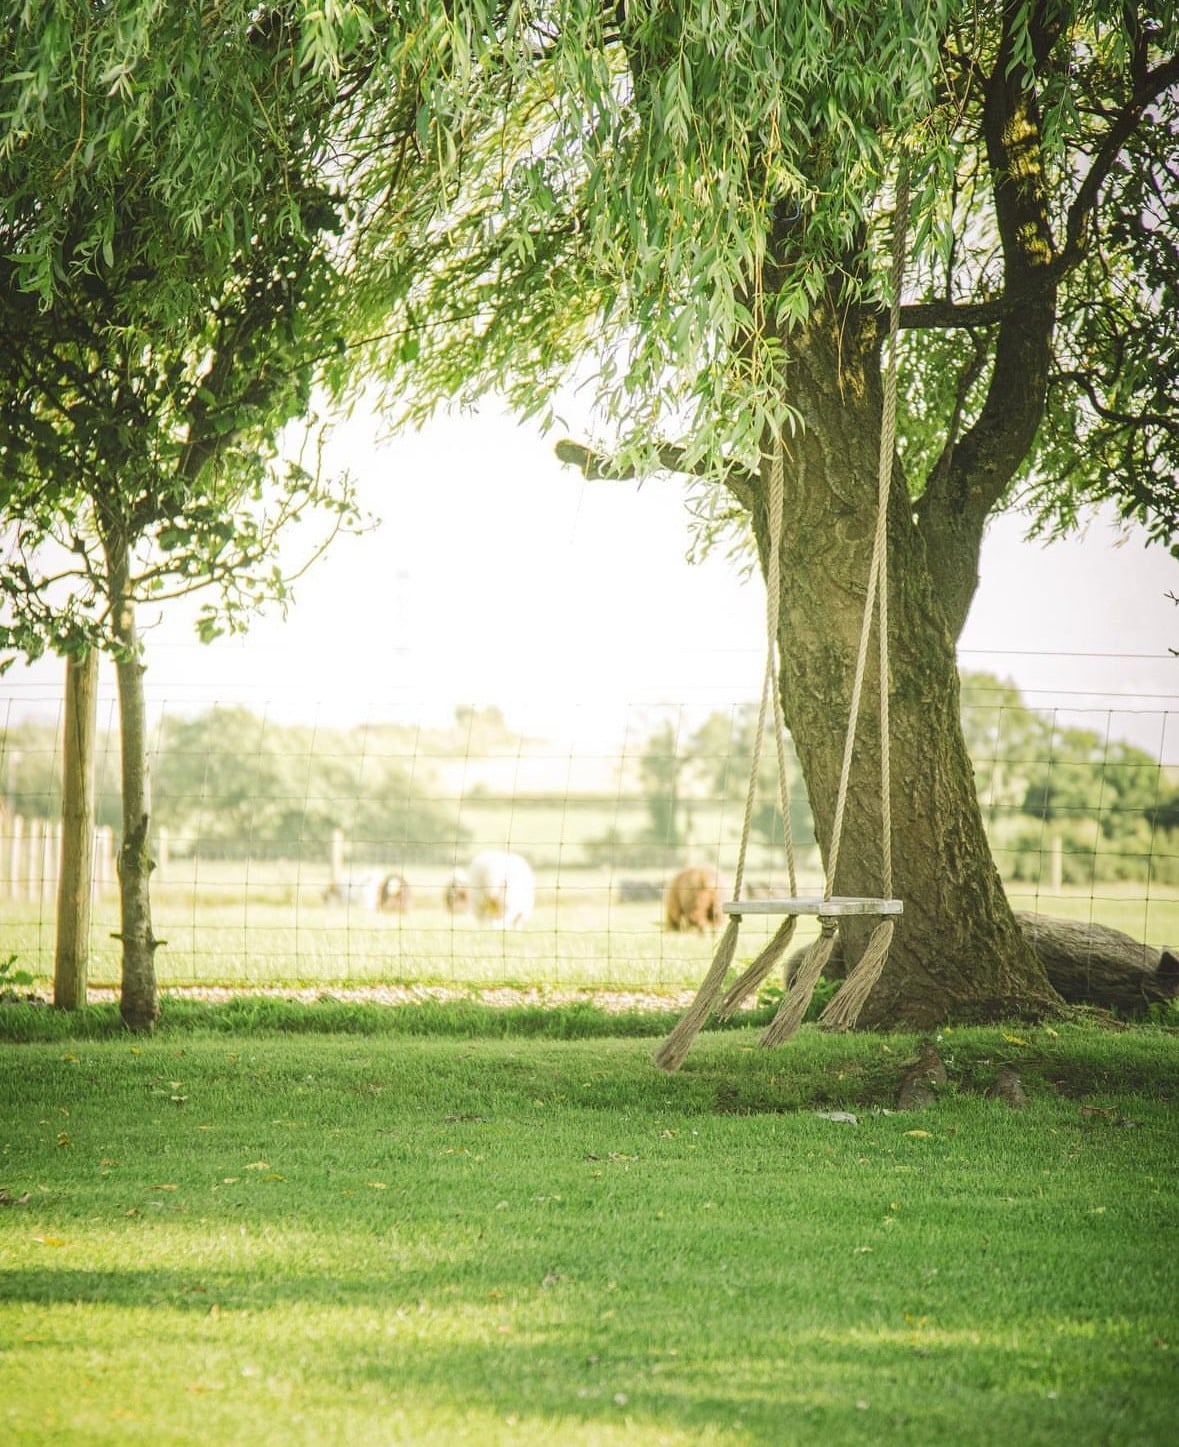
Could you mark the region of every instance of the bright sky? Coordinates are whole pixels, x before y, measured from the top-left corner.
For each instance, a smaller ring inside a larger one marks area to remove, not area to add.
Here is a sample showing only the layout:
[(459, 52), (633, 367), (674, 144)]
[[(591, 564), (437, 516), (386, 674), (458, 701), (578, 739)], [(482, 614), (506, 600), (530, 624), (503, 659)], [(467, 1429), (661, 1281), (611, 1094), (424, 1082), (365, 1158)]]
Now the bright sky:
[[(384, 519), (376, 532), (340, 539), (299, 586), (289, 618), (263, 617), (246, 638), (201, 647), (191, 631), (192, 609), (176, 607), (149, 632), (147, 685), (152, 702), (195, 712), (216, 702), (244, 702), (275, 717), (342, 724), (391, 717), (431, 724), (449, 721), (457, 704), (497, 705), (520, 731), (600, 747), (638, 729), (663, 704), (723, 709), (756, 696), (764, 657), (762, 588), (719, 557), (697, 567), (685, 563), (689, 534), (682, 486), (674, 479), (590, 484), (554, 458), (550, 440), (490, 409), (480, 415), (442, 419), (423, 432), (379, 446), (372, 420), (359, 417), (339, 430), (330, 459), (358, 476), (364, 505)], [(1109, 730), (1179, 764), (1179, 658), (1179, 609), (1165, 595), (1179, 590), (1179, 567), (1161, 548), (1145, 549), (1140, 533), (1121, 544), (1108, 520), (1095, 517), (1082, 537), (1049, 546), (1024, 542), (1019, 520), (998, 520), (984, 544), (981, 586), (962, 641), (962, 666), (1013, 678), (1032, 707), (1085, 711), (1061, 720)], [(63, 668), (55, 659), (0, 679), (0, 691), (41, 712), (56, 710)]]

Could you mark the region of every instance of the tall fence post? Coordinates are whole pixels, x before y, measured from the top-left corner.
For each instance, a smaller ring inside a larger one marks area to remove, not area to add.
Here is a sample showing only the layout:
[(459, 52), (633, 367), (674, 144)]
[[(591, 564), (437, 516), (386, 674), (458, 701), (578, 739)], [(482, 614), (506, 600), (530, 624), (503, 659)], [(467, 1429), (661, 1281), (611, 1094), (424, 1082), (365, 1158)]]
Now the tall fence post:
[(15, 818), (0, 800), (0, 899), (8, 899), (14, 896), (12, 876), (12, 831)]
[(12, 815), (10, 823), (9, 856), (9, 874), (11, 897), (15, 900), (24, 899), (24, 821), (21, 815)]
[(110, 826), (101, 826), (96, 830), (95, 841), (94, 888), (96, 896), (109, 891), (114, 882), (114, 850), (113, 831)]
[(96, 704), (97, 700), (98, 653), (90, 649), (83, 655), (71, 655), (67, 662), (64, 719), (62, 806), (55, 956), (54, 1005), (72, 1011), (86, 1004), (94, 854)]
[(1051, 869), (1051, 887), (1055, 893), (1060, 893), (1063, 887), (1063, 840), (1061, 835), (1055, 834), (1051, 841), (1050, 865)]
[(39, 902), (42, 896), (44, 885), (43, 855), (44, 847), (45, 821), (35, 816), (27, 820), (25, 859), (23, 874), (25, 888), (24, 896), (28, 901)]

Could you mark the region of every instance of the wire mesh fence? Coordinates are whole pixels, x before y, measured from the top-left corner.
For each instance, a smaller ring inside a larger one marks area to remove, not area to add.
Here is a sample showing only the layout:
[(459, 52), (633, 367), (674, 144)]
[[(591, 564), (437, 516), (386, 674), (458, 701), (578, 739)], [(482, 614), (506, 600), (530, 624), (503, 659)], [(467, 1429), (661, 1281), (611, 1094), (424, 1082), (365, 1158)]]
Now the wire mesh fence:
[[(664, 888), (682, 868), (702, 869), (722, 896), (735, 862), (751, 758), (754, 709), (748, 702), (633, 707), (617, 739), (590, 743), (520, 733), (494, 708), (462, 708), (447, 722), (425, 726), (407, 709), (353, 728), (287, 720), (265, 706), (154, 700), (151, 760), (154, 827), (153, 910), (161, 985), (303, 984), (318, 989), (396, 984), (684, 989), (695, 985), (712, 950), (715, 919), (702, 895), (700, 928), (669, 929)], [(1179, 706), (1170, 698), (1028, 696), (989, 674), (964, 676), (962, 717), (994, 856), (1015, 907), (1108, 924), (1156, 946), (1179, 941)], [(0, 955), (41, 977), (52, 975), (62, 756), (60, 699), (44, 694), (10, 699), (0, 714)], [(99, 704), (91, 981), (112, 984), (119, 978), (116, 854), (120, 830), (118, 736), (113, 697)], [(463, 875), (488, 850), (525, 860), (535, 891), (515, 928), (481, 908)], [(745, 893), (786, 894), (784, 831), (771, 771), (754, 816)], [(821, 889), (822, 874), (801, 774), (791, 757), (791, 822), (803, 891)], [(750, 918), (747, 933), (772, 929), (773, 920)]]

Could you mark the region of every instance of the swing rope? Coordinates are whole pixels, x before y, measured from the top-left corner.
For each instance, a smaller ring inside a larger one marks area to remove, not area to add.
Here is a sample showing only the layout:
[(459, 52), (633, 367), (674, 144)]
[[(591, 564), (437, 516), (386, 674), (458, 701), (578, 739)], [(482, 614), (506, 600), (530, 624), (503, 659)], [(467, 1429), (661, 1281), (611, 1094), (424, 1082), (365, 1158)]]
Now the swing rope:
[[(768, 523), (771, 534), (767, 567), (767, 635), (769, 640), (765, 681), (751, 768), (751, 792), (739, 852), (742, 859), (747, 848), (752, 815), (752, 799), (760, 767), (762, 735), (769, 696), (773, 716), (779, 793), (790, 896), (798, 894), (788, 777), (785, 756), (785, 733), (780, 686), (777, 647), (780, 601), (780, 546), (784, 528), (784, 446), (778, 437), (770, 470)], [(717, 1018), (726, 1021), (772, 972), (794, 935), (797, 917), (788, 914), (772, 938), (730, 988), (717, 1009)], [(741, 901), (739, 882), (734, 891), (734, 904)]]
[[(897, 349), (909, 197), (907, 168), (902, 167), (897, 184), (890, 286), (889, 353), (884, 379), (882, 424), (878, 465), (877, 518), (823, 896), (817, 910), (821, 931), (798, 966), (783, 1002), (761, 1039), (762, 1046), (777, 1045), (796, 1033), (834, 948), (839, 915), (822, 910), (833, 901), (869, 643), (875, 619), (879, 634), (882, 854), (883, 904), (891, 905), (892, 875), (889, 724), (889, 666), (887, 592), (887, 513), (896, 442)], [(771, 461), (768, 493), (767, 656), (737, 863), (729, 920), (697, 996), (655, 1056), (655, 1063), (668, 1071), (678, 1069), (696, 1035), (712, 1013), (736, 951), (744, 873), (767, 715), (772, 707), (791, 901), (797, 891), (777, 651), (780, 598), (780, 552), (784, 526), (784, 444), (779, 432)], [(821, 1016), (822, 1023), (833, 1029), (851, 1029), (880, 974), (893, 936), (894, 922), (886, 917), (874, 929), (863, 955)], [(798, 911), (790, 911), (770, 941), (726, 994), (717, 1014), (726, 1019), (773, 969), (793, 937)]]
[[(879, 578), (869, 581), (869, 600), (876, 586), (879, 657), (879, 690), (881, 853), (882, 894), (886, 898), (892, 897), (892, 854), (890, 720), (890, 664), (889, 645), (887, 515), (896, 444), (897, 378), (900, 309), (909, 203), (909, 169), (902, 164), (896, 185), (889, 321), (889, 356), (884, 378), (882, 430), (879, 456), (877, 524), (872, 565)], [(883, 918), (873, 931), (860, 959), (821, 1014), (820, 1022), (829, 1029), (851, 1030), (883, 970), (895, 929), (893, 918)], [(849, 766), (846, 760), (840, 786), (841, 804), (846, 791)], [(865, 614), (865, 633), (870, 625), (870, 607)], [(866, 653), (864, 638), (860, 649)]]
[[(784, 505), (784, 454), (780, 437), (775, 447), (768, 488), (767, 655), (753, 745), (753, 754), (734, 879), (734, 901), (741, 901), (746, 858), (751, 834), (761, 756), (768, 714), (772, 711), (776, 735), (780, 795), (791, 893), (797, 886), (785, 761), (777, 657), (777, 639), (780, 598), (780, 553)], [(659, 1067), (671, 1071), (677, 1070), (699, 1031), (712, 1013), (735, 955), (740, 925), (740, 913), (731, 912), (711, 965), (693, 1001), (653, 1058)], [(792, 939), (797, 921), (790, 915), (729, 992), (721, 1007), (722, 1017), (736, 1008), (742, 999), (770, 973)]]

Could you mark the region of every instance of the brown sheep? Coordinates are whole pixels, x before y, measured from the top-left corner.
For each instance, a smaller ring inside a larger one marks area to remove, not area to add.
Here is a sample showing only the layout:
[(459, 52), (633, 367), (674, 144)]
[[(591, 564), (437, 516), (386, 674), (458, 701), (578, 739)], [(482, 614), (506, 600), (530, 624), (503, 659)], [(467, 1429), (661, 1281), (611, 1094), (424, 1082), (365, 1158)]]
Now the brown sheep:
[(470, 905), (470, 891), (466, 871), (457, 868), (445, 887), (444, 894), (444, 900), (447, 910), (453, 914), (466, 912)]
[(395, 913), (406, 913), (410, 907), (412, 895), (410, 887), (405, 879), (397, 874), (390, 874), (383, 878), (380, 885), (377, 903), (378, 910), (382, 912)]
[(695, 931), (703, 934), (706, 925), (715, 931), (722, 922), (721, 889), (716, 871), (709, 868), (689, 867), (678, 872), (669, 883), (664, 893), (665, 928), (672, 931)]

